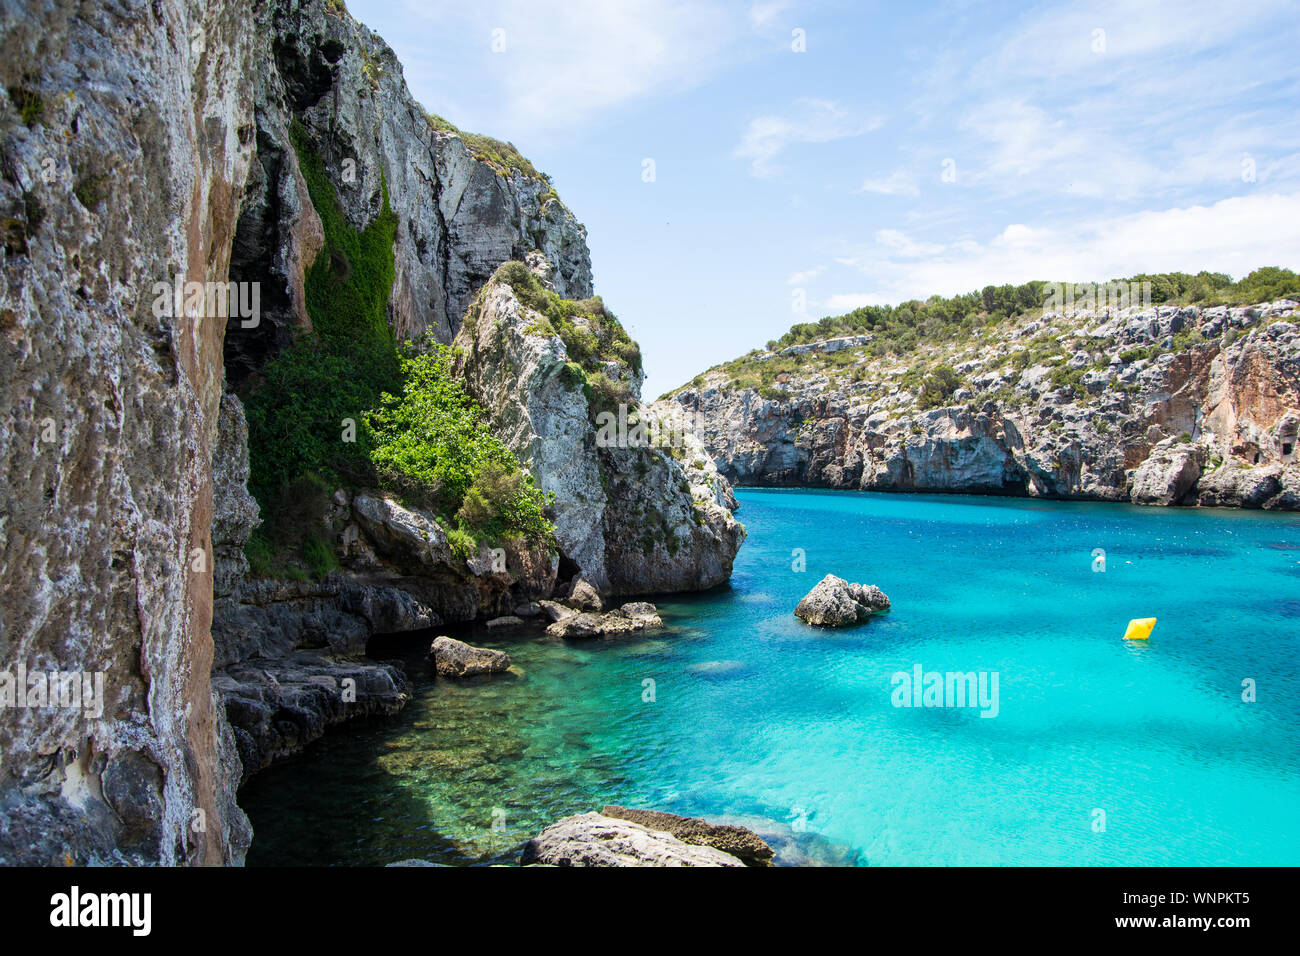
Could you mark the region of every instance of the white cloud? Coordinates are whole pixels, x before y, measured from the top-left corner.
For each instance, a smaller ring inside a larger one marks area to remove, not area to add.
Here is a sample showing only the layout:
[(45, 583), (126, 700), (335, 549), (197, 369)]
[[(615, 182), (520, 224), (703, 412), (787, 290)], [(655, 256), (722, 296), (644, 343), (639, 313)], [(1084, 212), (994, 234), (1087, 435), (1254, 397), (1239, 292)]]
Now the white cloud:
[[(924, 243), (895, 230), (880, 230), (874, 245), (839, 260), (873, 279), (875, 301), (892, 303), (937, 294), (949, 295), (975, 290), (989, 284), (1016, 283), (1032, 280), (1099, 281), (1145, 272), (1182, 271), (1194, 273), (1203, 269), (1226, 272), (1238, 277), (1265, 264), (1300, 269), (1300, 192), (1258, 194), (1227, 199), (1214, 203), (1063, 223), (1011, 224), (984, 243), (967, 238), (947, 243)], [(864, 303), (865, 292), (830, 296), (827, 303)]]
[(913, 258), (933, 256), (943, 252), (945, 248), (944, 244), (934, 243), (918, 242), (900, 231), (892, 229), (883, 229), (877, 231), (875, 235), (876, 242), (898, 255), (907, 258)]
[(826, 267), (823, 265), (802, 271), (798, 271), (790, 275), (786, 281), (788, 285), (798, 285), (807, 282), (823, 273)]
[(786, 0), (761, 0), (751, 5), (749, 11), (749, 19), (752, 26), (757, 30), (762, 30), (772, 25), (774, 20), (791, 5)]
[(878, 118), (864, 120), (833, 101), (805, 97), (795, 102), (793, 111), (785, 115), (764, 115), (751, 120), (735, 152), (736, 156), (751, 160), (751, 173), (761, 178), (775, 175), (780, 169), (772, 162), (788, 146), (799, 143), (823, 143), (857, 136), (879, 127), (883, 121)]
[(984, 67), (998, 74), (1045, 78), (1069, 76), (1089, 78), (1101, 84), (1113, 82), (1115, 70), (1136, 67), (1145, 73), (1151, 70), (1153, 58), (1169, 52), (1202, 55), (1231, 43), (1234, 37), (1256, 26), (1263, 19), (1293, 10), (1293, 0), (1256, 0), (1249, 4), (1226, 4), (1219, 0), (1097, 0), (1044, 8), (1025, 19), (1022, 26), (998, 48)]
[[(515, 135), (577, 129), (602, 113), (644, 96), (687, 90), (738, 59), (740, 38), (745, 34), (743, 13), (715, 0), (568, 0), (561, 4), (543, 4), (528, 0), (480, 0), (473, 5), (447, 0), (406, 0), (404, 8), (413, 36), (455, 46), (453, 51), (418, 48), (401, 56), (414, 88), (439, 89), (449, 85), (439, 78), (453, 57), (458, 71), (471, 70), (475, 82), (496, 89), (501, 109), (492, 122)], [(495, 30), (503, 31), (504, 50), (491, 52)], [(401, 51), (403, 36), (387, 38)], [(358, 3), (357, 15), (364, 21), (366, 4)]]
[(915, 196), (920, 194), (914, 175), (904, 170), (895, 170), (887, 178), (867, 178), (859, 188), (858, 192), (872, 193), (884, 195), (904, 195)]

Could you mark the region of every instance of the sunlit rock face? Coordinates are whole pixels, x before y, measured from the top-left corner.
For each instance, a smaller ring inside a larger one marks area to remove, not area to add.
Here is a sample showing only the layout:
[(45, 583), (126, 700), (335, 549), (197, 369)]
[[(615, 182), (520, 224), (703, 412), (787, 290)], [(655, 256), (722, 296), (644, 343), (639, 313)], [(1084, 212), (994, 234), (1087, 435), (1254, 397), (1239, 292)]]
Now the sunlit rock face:
[(105, 5), (57, 2), (5, 5), (0, 118), (0, 219), (3, 223), (0, 377), (4, 408), (0, 437), (0, 674), (62, 671), (103, 677), (102, 709), (4, 706), (0, 717), (0, 862), (53, 864), (119, 861), (220, 864), (240, 861), (249, 840), (247, 821), (232, 799), (240, 768), (211, 690), (213, 454), (223, 389), (222, 323), (174, 310), (155, 284), (226, 281), (243, 185), (253, 158), (254, 70), (260, 52), (248, 5), (169, 1)]
[[(722, 475), (739, 485), (804, 486), (887, 491), (956, 492), (1120, 501), (1159, 505), (1192, 504), (1295, 510), (1300, 491), (1296, 433), (1300, 424), (1300, 349), (1296, 303), (1284, 300), (1241, 308), (1178, 306), (1045, 315), (959, 343), (920, 344), (912, 355), (877, 358), (847, 338), (796, 346), (801, 367), (778, 376), (768, 389), (737, 385), (723, 368), (711, 370), (660, 402), (657, 408), (682, 410), (700, 422), (697, 432)], [(925, 408), (907, 374), (932, 362), (949, 363), (966, 382), (943, 406)], [(1042, 343), (1049, 363), (1020, 368), (1013, 359), (1029, 344)], [(1171, 348), (1178, 333), (1197, 335), (1185, 348)], [(774, 353), (754, 353), (752, 368), (777, 358)], [(1062, 372), (1073, 372), (1072, 384), (1061, 385)]]
[[(704, 590), (727, 580), (745, 531), (732, 515), (730, 488), (688, 433), (675, 435), (678, 443), (663, 447), (602, 440), (582, 387), (565, 370), (571, 364), (563, 339), (545, 328), (539, 315), (524, 305), (508, 283), (495, 278), (483, 289), (473, 322), (469, 318), (457, 338), (457, 373), (487, 410), (492, 428), (529, 469), (540, 487), (554, 496), (552, 510), (560, 553), (599, 593), (614, 595)], [(639, 406), (639, 376), (631, 375), (631, 406)]]

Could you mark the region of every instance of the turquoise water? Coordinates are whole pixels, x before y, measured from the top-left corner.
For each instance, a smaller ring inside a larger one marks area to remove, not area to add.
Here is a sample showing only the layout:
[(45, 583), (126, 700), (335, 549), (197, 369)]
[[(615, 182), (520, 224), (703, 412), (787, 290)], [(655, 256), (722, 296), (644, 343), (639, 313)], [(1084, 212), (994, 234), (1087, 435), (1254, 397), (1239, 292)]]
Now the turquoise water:
[[(460, 684), (433, 680), (419, 656), (427, 634), (389, 648), (407, 656), (418, 694), (404, 714), (328, 736), (301, 758), (263, 773), (242, 795), (257, 832), (249, 863), (381, 863), (413, 856), (458, 863), (512, 860), (521, 842), (556, 817), (614, 802), (740, 820), (790, 842), (781, 858), (882, 865), (1300, 865), (1300, 683), (1300, 516), (1005, 499), (743, 490), (739, 517), (750, 530), (729, 589), (658, 603), (669, 628), (627, 643), (558, 644), (534, 632), (505, 640), (469, 631), (460, 636), (510, 651), (519, 673)], [(998, 716), (982, 719), (979, 708), (895, 708), (891, 676), (919, 664), (926, 670), (997, 673)], [(848, 632), (811, 629), (790, 615), (798, 600), (827, 572), (883, 588), (894, 610)], [(1129, 618), (1159, 618), (1148, 643), (1121, 640)], [(1242, 701), (1244, 678), (1256, 682), (1256, 701)], [(1095, 548), (1106, 550), (1105, 572), (1092, 571)], [(796, 548), (804, 551), (806, 570), (794, 570)]]

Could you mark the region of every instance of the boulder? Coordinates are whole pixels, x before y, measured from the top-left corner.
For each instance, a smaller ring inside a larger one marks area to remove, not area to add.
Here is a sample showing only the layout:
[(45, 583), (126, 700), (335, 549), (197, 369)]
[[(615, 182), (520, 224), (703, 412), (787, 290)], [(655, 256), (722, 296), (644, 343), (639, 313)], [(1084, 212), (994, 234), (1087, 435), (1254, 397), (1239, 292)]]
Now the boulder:
[(651, 829), (638, 823), (594, 813), (585, 813), (564, 818), (549, 826), (524, 846), (520, 863), (583, 867), (596, 866), (630, 867), (639, 866), (674, 866), (741, 867), (745, 865), (739, 858), (716, 848), (688, 843), (668, 832)]
[(602, 816), (632, 821), (653, 830), (669, 833), (683, 842), (699, 846), (709, 846), (735, 857), (749, 866), (771, 866), (774, 855), (774, 849), (753, 831), (737, 825), (713, 824), (702, 819), (682, 816), (660, 811), (633, 809), (617, 805), (606, 805), (601, 812)]
[(864, 621), (877, 611), (889, 610), (890, 604), (888, 597), (877, 586), (854, 584), (829, 573), (800, 601), (794, 612), (796, 616), (813, 625), (836, 627), (854, 625)]
[(576, 616), (579, 612), (557, 602), (544, 600), (537, 603), (542, 613), (553, 622), (555, 622), (570, 617)]
[(456, 678), (505, 672), (512, 662), (506, 653), (491, 649), (474, 647), (464, 642), (440, 635), (432, 643), (430, 650), (438, 676)]
[(1260, 508), (1281, 490), (1280, 476), (1283, 470), (1281, 465), (1275, 463), (1256, 467), (1252, 467), (1236, 461), (1229, 461), (1214, 470), (1201, 475), (1197, 484), (1197, 494), (1200, 505), (1207, 506)]
[(564, 600), (571, 607), (583, 611), (603, 611), (603, 604), (599, 594), (591, 584), (580, 577), (576, 577), (573, 581)]
[(506, 629), (521, 626), (524, 622), (520, 617), (509, 615), (504, 615), (487, 621), (485, 626), (489, 630), (493, 630)]
[(1195, 487), (1206, 461), (1207, 453), (1204, 445), (1192, 442), (1181, 442), (1176, 439), (1166, 439), (1158, 444), (1147, 459), (1134, 471), (1130, 495), (1134, 504), (1175, 506)]
[(561, 638), (590, 638), (594, 637), (609, 638), (624, 634), (663, 627), (663, 623), (654, 606), (645, 602), (633, 602), (606, 613), (583, 612), (560, 618), (546, 628), (546, 634)]
[(358, 493), (352, 501), (352, 513), (362, 530), (383, 556), (403, 566), (426, 569), (453, 565), (453, 558), (444, 532), (431, 515), (406, 507), (391, 497)]

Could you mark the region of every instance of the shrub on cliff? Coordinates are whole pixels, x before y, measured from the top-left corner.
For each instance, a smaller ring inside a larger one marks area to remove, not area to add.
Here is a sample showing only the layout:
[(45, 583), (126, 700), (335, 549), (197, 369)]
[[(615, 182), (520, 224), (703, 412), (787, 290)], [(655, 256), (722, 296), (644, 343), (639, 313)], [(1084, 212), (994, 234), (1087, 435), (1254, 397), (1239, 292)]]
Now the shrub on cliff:
[(932, 370), (923, 380), (919, 397), (920, 406), (924, 409), (939, 407), (947, 404), (962, 383), (960, 376), (952, 367), (941, 365)]
[[(382, 206), (374, 221), (361, 232), (348, 225), (327, 172), (302, 126), (295, 123), (291, 136), (312, 202), (322, 222), (325, 244), (305, 276), (305, 302), (313, 327), (268, 363), (246, 403), (249, 424), (250, 488), (262, 506), (265, 523), (245, 550), (256, 572), (293, 575), (295, 559), (320, 577), (338, 564), (323, 521), (330, 487), (380, 484), (431, 507), (467, 549), (476, 539), (520, 535), (533, 540), (551, 535), (540, 493), (505, 446), (488, 432), (480, 411), (451, 377), (446, 348), (401, 352), (387, 323), (387, 309), (395, 274), (393, 248), (397, 220), (381, 178)], [(461, 514), (471, 493), (471, 507)]]
[(642, 359), (638, 345), (627, 333), (615, 315), (607, 309), (599, 296), (583, 300), (569, 300), (544, 287), (539, 279), (522, 262), (513, 261), (503, 264), (495, 276), (510, 285), (516, 296), (525, 306), (541, 314), (552, 332), (563, 340), (569, 356), (590, 376), (601, 371), (604, 362), (616, 362), (640, 375), (642, 368)]
[(400, 395), (384, 394), (378, 408), (365, 417), (366, 445), (381, 484), (436, 511), (442, 517), (454, 516), (456, 529), (495, 542), (512, 535), (532, 540), (549, 536), (553, 530), (544, 515), (545, 498), (508, 448), (488, 430), (482, 410), (452, 376), (450, 349), (429, 343), (424, 351), (408, 350), (401, 363), (404, 382)]
[(295, 124), (290, 134), (310, 196), (323, 226), (325, 244), (305, 276), (305, 300), (313, 331), (301, 336), (263, 369), (262, 381), (246, 402), (250, 433), (250, 489), (264, 507), (296, 479), (308, 473), (347, 483), (364, 483), (369, 474), (368, 451), (356, 425), (365, 410), (375, 405), (382, 393), (400, 388), (397, 346), (387, 322), (387, 308), (395, 273), (393, 248), (397, 219), (389, 204), (386, 185), (381, 182), (383, 205), (375, 220), (361, 232), (348, 225), (327, 172), (301, 124)]

